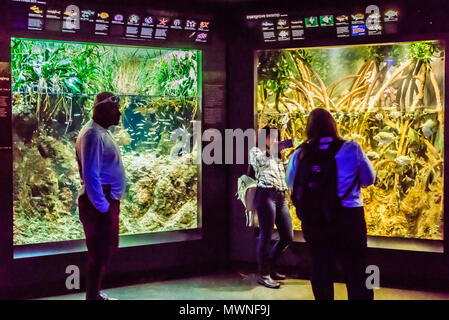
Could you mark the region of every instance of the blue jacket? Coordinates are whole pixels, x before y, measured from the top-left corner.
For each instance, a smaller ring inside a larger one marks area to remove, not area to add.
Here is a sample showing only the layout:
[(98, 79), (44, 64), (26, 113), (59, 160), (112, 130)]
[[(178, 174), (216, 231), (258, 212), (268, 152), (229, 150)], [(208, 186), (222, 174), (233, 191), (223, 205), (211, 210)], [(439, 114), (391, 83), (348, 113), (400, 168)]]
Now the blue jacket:
[[(361, 198), (361, 194), (360, 187), (366, 188), (374, 183), (376, 175), (375, 171), (370, 161), (359, 145), (355, 140), (351, 140), (345, 142), (335, 156), (337, 166), (338, 184), (338, 194), (341, 198), (345, 194), (348, 188), (353, 184), (354, 180), (358, 177), (360, 183), (355, 185), (346, 198), (341, 200), (344, 207), (359, 207), (363, 206), (363, 202)], [(297, 169), (298, 169), (298, 160), (299, 148), (290, 157), (287, 165), (286, 174), (286, 181), (288, 188), (292, 189)], [(333, 141), (331, 137), (324, 137), (320, 139), (320, 143)], [(324, 144), (320, 147), (324, 149), (329, 148), (329, 144)]]

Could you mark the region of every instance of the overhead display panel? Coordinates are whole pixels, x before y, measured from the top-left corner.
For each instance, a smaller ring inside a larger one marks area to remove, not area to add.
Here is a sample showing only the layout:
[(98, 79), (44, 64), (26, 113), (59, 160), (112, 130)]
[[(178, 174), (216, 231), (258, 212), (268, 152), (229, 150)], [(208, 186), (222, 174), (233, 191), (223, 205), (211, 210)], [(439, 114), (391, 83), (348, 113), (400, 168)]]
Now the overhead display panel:
[(12, 30), (20, 30), (39, 31), (56, 34), (61, 33), (70, 33), (83, 35), (104, 36), (121, 39), (139, 40), (143, 42), (154, 41), (162, 41), (200, 43), (208, 43), (210, 38), (211, 20), (194, 17), (163, 14), (149, 9), (132, 11), (128, 9), (119, 11), (111, 9), (107, 6), (101, 7), (97, 4), (90, 6), (74, 3), (50, 1), (35, 1), (13, 0), (12, 5)]
[(363, 9), (329, 10), (325, 13), (321, 12), (302, 13), (288, 12), (280, 12), (256, 14), (248, 14), (246, 18), (248, 26), (252, 30), (258, 42), (267, 43), (292, 41), (296, 43), (306, 40), (333, 39), (338, 38), (378, 36), (384, 34), (394, 34), (398, 32), (398, 25), (400, 17), (400, 12), (398, 8), (393, 6), (386, 6), (370, 5)]

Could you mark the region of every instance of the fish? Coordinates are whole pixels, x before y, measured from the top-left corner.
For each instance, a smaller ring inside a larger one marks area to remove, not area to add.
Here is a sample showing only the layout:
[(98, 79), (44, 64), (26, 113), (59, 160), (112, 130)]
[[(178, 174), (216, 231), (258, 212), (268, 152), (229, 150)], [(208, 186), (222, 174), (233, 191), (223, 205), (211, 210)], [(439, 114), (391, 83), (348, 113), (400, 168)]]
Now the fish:
[(430, 119), (428, 119), (422, 126), (422, 131), (425, 137), (428, 139), (432, 136), (435, 130), (437, 124), (434, 120)]
[(380, 155), (379, 157), (379, 154), (373, 151), (371, 151), (367, 153), (367, 157), (371, 160), (375, 160), (379, 159)]
[(374, 136), (374, 140), (378, 142), (379, 146), (383, 146), (387, 145), (391, 143), (395, 140), (396, 136), (392, 133), (388, 132), (381, 132)]
[(361, 135), (359, 134), (352, 134), (351, 137), (352, 139), (357, 140), (362, 140), (362, 141), (366, 139)]
[(338, 22), (343, 22), (348, 20), (348, 16), (344, 15), (339, 15), (341, 16), (337, 16), (336, 19)]
[(139, 108), (135, 108), (133, 112), (135, 113), (139, 113), (143, 115), (152, 114), (156, 113), (154, 108), (138, 107)]
[(383, 120), (383, 116), (384, 118), (383, 114), (379, 113), (378, 112), (375, 116), (377, 120)]
[(404, 155), (397, 157), (395, 160), (396, 163), (401, 166), (409, 166), (411, 163), (412, 159), (410, 157)]
[(356, 21), (362, 20), (364, 19), (364, 15), (361, 13), (357, 13), (359, 14), (355, 14), (351, 15), (353, 20)]
[(383, 156), (387, 159), (395, 159), (397, 156), (397, 150), (389, 150), (385, 152), (385, 156)]
[(396, 10), (389, 10), (385, 13), (385, 17), (387, 17), (389, 19), (396, 18), (398, 15), (398, 11)]
[(394, 111), (390, 113), (390, 116), (394, 119), (396, 119), (402, 116), (402, 113), (398, 111)]

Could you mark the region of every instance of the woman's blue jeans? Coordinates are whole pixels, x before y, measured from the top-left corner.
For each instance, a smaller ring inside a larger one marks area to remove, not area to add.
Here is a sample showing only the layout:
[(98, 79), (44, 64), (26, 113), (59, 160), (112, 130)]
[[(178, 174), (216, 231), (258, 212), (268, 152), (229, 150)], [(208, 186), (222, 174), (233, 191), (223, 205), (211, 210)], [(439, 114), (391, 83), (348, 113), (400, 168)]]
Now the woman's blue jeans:
[[(259, 273), (262, 275), (267, 275), (274, 271), (272, 269), (281, 254), (293, 240), (293, 236), (292, 223), (287, 201), (285, 197), (285, 191), (281, 191), (275, 188), (266, 188), (258, 187), (256, 192), (255, 201), (259, 224), (259, 236), (257, 248), (257, 255), (259, 267)], [(275, 224), (276, 224), (280, 238), (270, 249), (271, 239)]]

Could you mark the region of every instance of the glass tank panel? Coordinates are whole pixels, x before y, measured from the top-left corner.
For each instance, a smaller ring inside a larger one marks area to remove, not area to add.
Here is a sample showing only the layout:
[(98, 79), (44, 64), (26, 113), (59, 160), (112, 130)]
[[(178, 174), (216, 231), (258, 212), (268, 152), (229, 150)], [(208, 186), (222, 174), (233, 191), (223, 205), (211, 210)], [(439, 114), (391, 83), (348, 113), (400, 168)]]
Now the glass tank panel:
[(200, 166), (190, 161), (199, 146), (193, 146), (192, 151), (175, 160), (170, 155), (180, 148), (170, 139), (171, 132), (180, 128), (192, 134), (194, 120), (201, 120), (200, 98), (201, 94), (201, 52), (197, 50), (167, 49), (13, 38), (11, 43), (13, 119), (14, 187), (14, 244), (18, 245), (85, 238), (78, 216), (77, 197), (80, 184), (75, 154), (75, 141), (80, 128), (91, 118), (93, 102), (98, 92), (109, 91), (120, 96), (122, 117), (120, 124), (111, 130), (120, 148), (127, 176), (127, 192), (121, 203), (120, 234), (131, 234), (199, 228), (199, 198)]
[[(445, 60), (444, 43), (439, 41), (416, 42), (258, 51), (258, 71), (257, 91), (256, 120), (259, 128), (270, 124), (280, 129), (281, 139), (293, 138), (297, 147), (304, 140), (308, 114), (315, 108), (321, 107), (330, 111), (336, 120), (339, 132), (343, 138), (356, 140), (367, 154), (376, 169), (377, 179), (374, 185), (362, 191), (368, 230), (368, 235), (426, 239), (443, 239), (443, 227), (444, 103), (444, 80)], [(294, 207), (290, 205), (295, 230), (300, 230), (300, 222), (296, 216)], [(284, 156), (288, 156), (294, 149), (289, 149)]]

